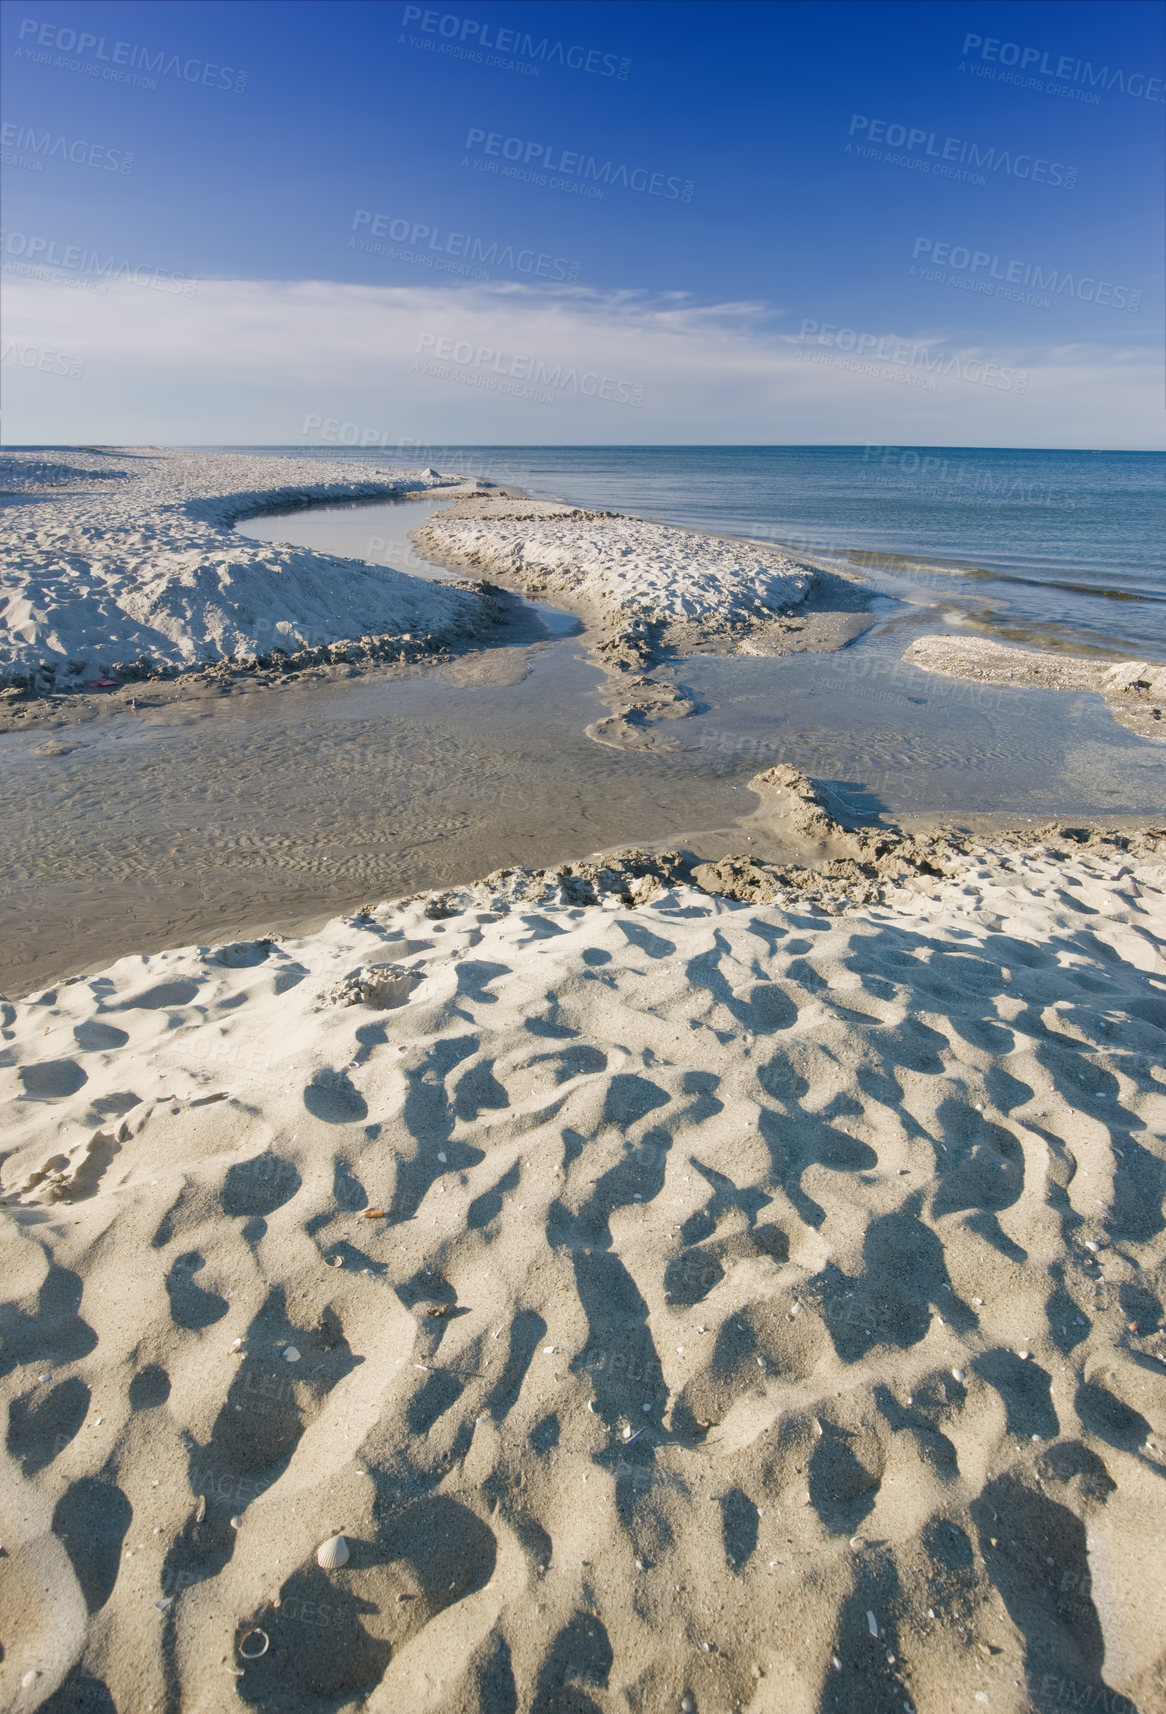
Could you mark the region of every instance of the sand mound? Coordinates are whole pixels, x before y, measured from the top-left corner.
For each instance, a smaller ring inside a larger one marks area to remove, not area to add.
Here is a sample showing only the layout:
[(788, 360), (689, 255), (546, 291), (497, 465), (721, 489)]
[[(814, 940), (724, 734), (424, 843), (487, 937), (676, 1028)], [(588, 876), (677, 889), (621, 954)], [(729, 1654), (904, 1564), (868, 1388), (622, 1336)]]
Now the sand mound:
[(904, 653), (903, 659), (924, 670), (989, 683), (1080, 691), (1095, 691), (1104, 697), (1114, 718), (1144, 738), (1166, 739), (1166, 664), (1141, 661), (1112, 661), (1015, 648), (975, 636), (943, 634), (918, 638)]
[(748, 635), (767, 625), (778, 625), (810, 592), (815, 574), (778, 550), (609, 513), (573, 508), (562, 503), (495, 499), (469, 499), (432, 518), (413, 534), (422, 548), (447, 564), (473, 566), (509, 578), (528, 593), (579, 602), (602, 617), (606, 633), (600, 647), (631, 667), (649, 661), (658, 648), (698, 636), (704, 642)]
[[(716, 898), (679, 883), (674, 862), (633, 855), (375, 909), (299, 941), (252, 941), (131, 958), (4, 1010), (5, 1133), (0, 1384), (5, 1409), (2, 1705), (9, 1709), (446, 1711), (751, 1710), (756, 1713), (1166, 1707), (1164, 1272), (1166, 978), (1162, 860), (1067, 843), (1026, 853), (973, 851), (944, 878), (915, 873), (880, 905), (842, 915)], [(348, 1562), (324, 1570), (316, 1550), (342, 1532)]]
[(458, 478), (390, 469), (370, 479), (367, 466), (290, 458), (121, 450), (113, 452), (70, 451), (59, 463), (19, 451), (0, 454), (0, 489), (45, 497), (0, 511), (5, 560), (0, 577), (0, 683), (34, 692), (73, 687), (97, 674), (135, 680), (215, 662), (302, 664), (341, 657), (403, 658), (430, 651), (457, 636), (474, 635), (490, 622), (490, 602), (471, 589), (429, 583), (390, 569), (244, 538), (230, 527), (244, 516), (348, 499), (458, 489)]
[(583, 614), (593, 625), (591, 644), (596, 660), (610, 676), (602, 695), (612, 712), (587, 728), (588, 736), (609, 747), (668, 750), (678, 747), (657, 725), (694, 713), (697, 706), (683, 687), (647, 672), (667, 656), (707, 649), (779, 654), (793, 647), (837, 648), (866, 623), (852, 614), (816, 615), (813, 625), (793, 616), (815, 587), (815, 573), (778, 550), (558, 502), (491, 496), (460, 499), (412, 533), (422, 550), (448, 565), (481, 569), (532, 596), (556, 600)]

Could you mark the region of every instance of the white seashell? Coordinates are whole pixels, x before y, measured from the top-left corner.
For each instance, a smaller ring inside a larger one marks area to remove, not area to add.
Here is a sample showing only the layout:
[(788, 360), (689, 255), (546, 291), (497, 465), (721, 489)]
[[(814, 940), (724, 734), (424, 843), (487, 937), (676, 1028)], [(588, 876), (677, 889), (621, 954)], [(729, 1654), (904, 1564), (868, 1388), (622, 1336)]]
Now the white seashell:
[(873, 1611), (867, 1610), (866, 1615), (869, 1632), (873, 1637), (878, 1638), (880, 1633), (877, 1621)]
[(242, 1349), (244, 1343), (242, 1338), (237, 1338), (231, 1345), (229, 1349), (231, 1355), (237, 1353)]
[(297, 1348), (293, 1346), (288, 1346), (284, 1353), (284, 1360), (290, 1363), (294, 1363), (300, 1361), (300, 1354)]
[(330, 1570), (338, 1569), (346, 1564), (350, 1556), (350, 1551), (345, 1538), (341, 1533), (324, 1542), (317, 1551), (316, 1560), (321, 1569)]

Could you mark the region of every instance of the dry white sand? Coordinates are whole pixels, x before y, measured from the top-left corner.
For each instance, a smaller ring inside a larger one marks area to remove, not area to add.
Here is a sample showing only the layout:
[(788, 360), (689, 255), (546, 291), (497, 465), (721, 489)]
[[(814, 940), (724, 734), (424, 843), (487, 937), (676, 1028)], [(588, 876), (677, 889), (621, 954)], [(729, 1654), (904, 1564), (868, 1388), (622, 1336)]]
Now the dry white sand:
[(558, 503), (496, 498), (466, 500), (435, 516), (413, 533), (416, 541), (445, 564), (469, 566), (512, 578), (530, 593), (582, 600), (612, 619), (676, 628), (699, 625), (703, 640), (781, 619), (806, 597), (814, 582), (814, 573), (778, 550), (609, 513), (585, 510)]
[[(666, 860), (519, 876), (338, 921), (311, 938), (134, 956), (4, 1010), (5, 1137), (0, 1378), (8, 1431), (0, 1465), (0, 1703), (9, 1710), (302, 1714), (366, 1707), (376, 1714), (639, 1711), (872, 1714), (1166, 1707), (1166, 1348), (1162, 1329), (1166, 1106), (1166, 843), (1064, 839), (1044, 848), (971, 852), (843, 914), (717, 898), (672, 881)], [(347, 1564), (325, 1572), (315, 1550), (338, 1530), (351, 1544)]]
[(241, 517), (332, 501), (462, 490), (459, 478), (428, 471), (381, 470), (371, 479), (368, 465), (255, 455), (172, 452), (143, 447), (105, 452), (67, 449), (54, 461), (32, 452), (0, 454), (0, 491), (22, 497), (0, 508), (0, 682), (43, 692), (106, 674), (134, 678), (227, 660), (249, 664), (278, 650), (291, 661), (327, 657), (329, 645), (357, 644), (357, 652), (375, 657), (422, 652), (483, 627), (483, 599), (472, 590), (427, 582), (392, 569), (249, 539), (231, 528)]

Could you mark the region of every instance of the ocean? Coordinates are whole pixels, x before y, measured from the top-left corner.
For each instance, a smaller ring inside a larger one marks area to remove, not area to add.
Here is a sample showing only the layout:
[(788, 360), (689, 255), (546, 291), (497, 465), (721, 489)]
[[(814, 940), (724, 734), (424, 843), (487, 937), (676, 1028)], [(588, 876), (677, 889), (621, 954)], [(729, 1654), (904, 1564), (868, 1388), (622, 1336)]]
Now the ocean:
[(859, 568), (888, 598), (947, 609), (959, 622), (1006, 641), (1074, 653), (1166, 660), (1166, 453), (900, 447), (527, 447), (425, 446), (406, 443), (386, 448), (274, 447), (256, 450), (383, 464), (433, 465), (520, 487), (533, 495), (623, 511), (693, 528), (781, 544), (813, 563)]

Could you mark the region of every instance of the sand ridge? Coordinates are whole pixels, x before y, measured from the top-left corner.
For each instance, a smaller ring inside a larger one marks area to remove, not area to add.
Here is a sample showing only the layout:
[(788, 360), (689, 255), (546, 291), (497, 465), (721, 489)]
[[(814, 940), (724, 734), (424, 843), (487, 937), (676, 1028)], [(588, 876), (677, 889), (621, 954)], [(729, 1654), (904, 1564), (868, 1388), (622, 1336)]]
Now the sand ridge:
[[(827, 913), (796, 897), (764, 904), (711, 895), (686, 883), (674, 858), (633, 853), (488, 881), (340, 918), (315, 936), (134, 956), (3, 1009), (2, 1330), (4, 1707), (219, 1710), (679, 1710), (784, 1713), (1166, 1707), (1166, 1596), (1159, 1573), (1166, 1477), (1163, 1201), (1166, 1185), (1166, 866), (1160, 852), (1066, 838), (1023, 850), (969, 844), (942, 873), (885, 876), (880, 901)], [(314, 1553), (338, 1529), (352, 1547), (347, 1565), (324, 1572)], [(783, 782), (810, 837), (814, 808)]]
[(1162, 663), (1131, 660), (1116, 662), (1049, 651), (1026, 650), (975, 636), (944, 633), (916, 639), (904, 653), (903, 659), (926, 671), (988, 683), (1095, 692), (1103, 696), (1114, 719), (1142, 737), (1166, 740), (1166, 667)]
[(549, 598), (581, 614), (588, 621), (590, 650), (609, 678), (602, 695), (612, 712), (587, 727), (588, 737), (613, 748), (678, 749), (665, 724), (698, 711), (690, 691), (674, 681), (668, 662), (682, 655), (711, 651), (770, 655), (841, 648), (872, 622), (867, 595), (853, 582), (793, 560), (782, 549), (558, 502), (495, 494), (458, 498), (411, 534), (418, 547), (446, 565), (472, 567), (532, 597)]
[(231, 527), (244, 516), (352, 499), (466, 491), (459, 478), (426, 471), (379, 470), (371, 477), (368, 465), (261, 455), (190, 453), (145, 449), (68, 450), (52, 461), (39, 454), (9, 451), (0, 455), (0, 491), (21, 495), (20, 503), (0, 508), (4, 561), (0, 582), (0, 681), (9, 696), (77, 688), (97, 675), (132, 681), (220, 663), (292, 666), (340, 658), (409, 659), (490, 628), (493, 604), (474, 586), (436, 585), (392, 569), (245, 538)]
[(531, 592), (580, 595), (608, 613), (664, 625), (699, 623), (706, 635), (788, 616), (810, 591), (814, 574), (778, 550), (711, 536), (673, 526), (556, 503), (487, 497), (467, 500), (432, 518), (414, 533), (414, 538), (446, 563), (470, 565), (516, 576)]

